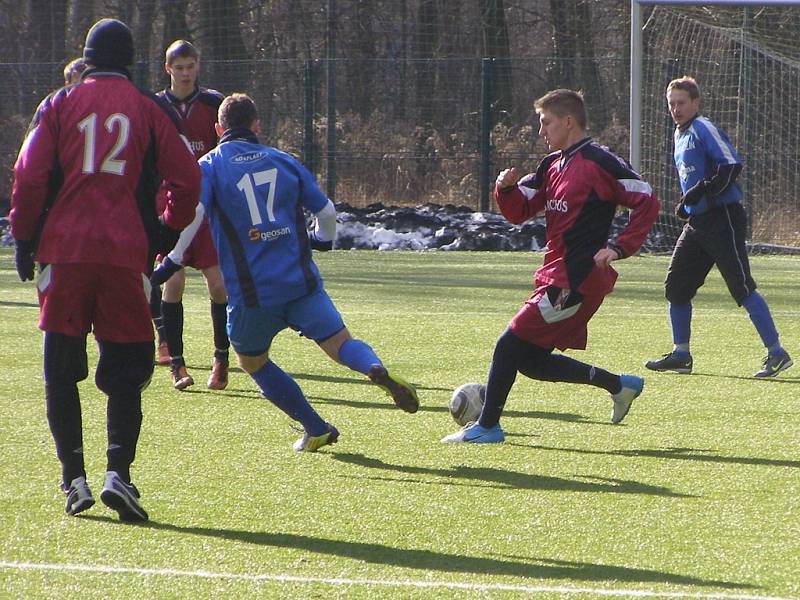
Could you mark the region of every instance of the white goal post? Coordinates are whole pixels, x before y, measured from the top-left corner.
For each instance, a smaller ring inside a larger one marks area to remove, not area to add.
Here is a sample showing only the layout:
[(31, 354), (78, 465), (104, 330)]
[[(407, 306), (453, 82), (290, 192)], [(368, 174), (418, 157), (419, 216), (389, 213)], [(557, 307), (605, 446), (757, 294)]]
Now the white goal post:
[(797, 206), (800, 190), (800, 59), (797, 37), (800, 32), (800, 0), (631, 0), (630, 63), (630, 162), (653, 186), (662, 201), (663, 216), (658, 225), (666, 238), (677, 234), (680, 224), (669, 221), (678, 195), (671, 154), (672, 124), (667, 112), (664, 91), (669, 80), (685, 75), (696, 76), (703, 95), (701, 111), (727, 131), (745, 166), (739, 182), (745, 195), (744, 204), (751, 216), (751, 251), (769, 247), (800, 248), (800, 211)]

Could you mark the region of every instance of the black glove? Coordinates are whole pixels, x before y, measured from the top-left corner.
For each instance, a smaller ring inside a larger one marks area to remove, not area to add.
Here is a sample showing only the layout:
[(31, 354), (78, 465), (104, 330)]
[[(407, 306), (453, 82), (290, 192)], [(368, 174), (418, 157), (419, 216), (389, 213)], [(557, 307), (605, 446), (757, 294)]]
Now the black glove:
[(24, 240), (16, 240), (15, 263), (18, 275), (23, 282), (34, 279), (35, 268), (34, 261), (34, 256), (35, 252), (33, 242)]
[(180, 236), (181, 231), (173, 229), (162, 222), (160, 222), (158, 236), (159, 234), (157, 253), (165, 255), (173, 249), (177, 243)]
[(309, 235), (310, 244), (312, 249), (322, 252), (328, 251), (332, 250), (333, 244), (333, 240), (327, 241), (323, 241), (318, 238), (314, 232), (311, 232)]
[(680, 202), (675, 209), (675, 213), (678, 218), (684, 221), (688, 220), (690, 216), (686, 209), (686, 208), (683, 202)]
[(167, 255), (154, 271), (150, 277), (150, 283), (154, 288), (159, 286), (166, 282), (170, 277), (183, 268), (183, 266), (174, 262)]
[(705, 193), (707, 186), (705, 180), (700, 180), (697, 184), (688, 190), (681, 198), (681, 204), (688, 206), (696, 205), (702, 198)]

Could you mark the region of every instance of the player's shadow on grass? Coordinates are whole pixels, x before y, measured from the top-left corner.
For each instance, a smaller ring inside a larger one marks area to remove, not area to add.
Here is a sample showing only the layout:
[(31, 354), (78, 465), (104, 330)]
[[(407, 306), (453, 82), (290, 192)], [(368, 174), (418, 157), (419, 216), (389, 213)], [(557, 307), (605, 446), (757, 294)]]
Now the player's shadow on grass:
[(30, 302), (6, 301), (0, 301), (0, 306), (21, 307), (34, 308), (39, 309), (39, 304)]
[[(423, 573), (435, 572), (520, 577), (524, 578), (600, 582), (610, 581), (638, 583), (660, 583), (677, 585), (747, 589), (754, 589), (754, 585), (701, 578), (655, 570), (575, 561), (567, 561), (533, 557), (515, 557), (511, 560), (481, 556), (467, 556), (462, 553), (447, 553), (428, 550), (401, 548), (382, 544), (339, 540), (312, 535), (250, 531), (218, 528), (187, 527), (154, 521), (150, 521), (139, 526), (186, 535), (196, 535), (267, 547), (283, 548), (305, 552), (310, 554), (335, 556), (365, 563), (419, 570)], [(86, 515), (79, 518), (96, 521), (104, 521), (122, 526), (129, 526), (107, 516), (102, 517)]]
[[(521, 489), (605, 493), (638, 494), (682, 498), (694, 498), (695, 496), (674, 491), (666, 487), (651, 485), (629, 480), (591, 476), (579, 476), (580, 480), (524, 473), (489, 467), (474, 467), (459, 465), (449, 469), (443, 469), (391, 464), (375, 458), (367, 457), (361, 454), (332, 453), (331, 457), (338, 461), (363, 467), (414, 475), (434, 476), (446, 479), (448, 485), (454, 485), (453, 480), (480, 481), (487, 483), (489, 487), (501, 489)], [(387, 478), (409, 483), (407, 479)], [(386, 477), (378, 477), (379, 480), (387, 480)]]
[[(365, 376), (357, 377), (350, 377), (323, 375), (318, 375), (303, 373), (289, 373), (295, 380), (302, 380), (317, 381), (342, 384), (375, 385)], [(451, 388), (427, 386), (420, 385), (411, 381), (411, 382), (417, 390), (442, 391), (452, 391)]]
[(647, 457), (716, 463), (721, 464), (736, 464), (758, 466), (767, 466), (800, 468), (800, 460), (791, 460), (736, 456), (720, 456), (715, 450), (675, 447), (655, 449), (601, 450), (552, 447), (537, 445), (532, 445), (528, 447), (538, 450), (548, 450), (593, 455), (603, 455), (629, 457)]
[(800, 376), (788, 376), (784, 373), (778, 376), (757, 379), (752, 376), (742, 375), (726, 375), (718, 373), (708, 372), (694, 371), (688, 376), (701, 376), (715, 378), (749, 381), (754, 381), (777, 384), (796, 384), (800, 383)]

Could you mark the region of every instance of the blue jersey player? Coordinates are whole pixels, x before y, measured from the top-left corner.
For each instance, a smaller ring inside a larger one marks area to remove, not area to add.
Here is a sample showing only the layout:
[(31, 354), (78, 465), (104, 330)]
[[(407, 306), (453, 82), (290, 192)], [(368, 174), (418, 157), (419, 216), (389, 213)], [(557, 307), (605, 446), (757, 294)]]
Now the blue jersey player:
[[(337, 441), (339, 433), (334, 426), (324, 421), (309, 404), (295, 381), (271, 360), (269, 353), (271, 342), (277, 333), (288, 327), (315, 341), (332, 359), (364, 375), (391, 395), (397, 406), (411, 414), (418, 410), (419, 400), (413, 387), (395, 375), (390, 375), (372, 349), (363, 341), (352, 338), (325, 290), (318, 270), (311, 257), (311, 249), (330, 250), (336, 231), (336, 212), (334, 206), (318, 188), (312, 175), (290, 155), (259, 143), (256, 136), (260, 128), (255, 105), (245, 94), (232, 94), (220, 104), (217, 127), (219, 145), (199, 160), (202, 176), (201, 203), (209, 222), (228, 296), (228, 334), (241, 366), (252, 377), (268, 400), (303, 426), (305, 433), (293, 446), (296, 451), (312, 451)], [(304, 209), (316, 215), (316, 228), (311, 234), (307, 233)]]
[(646, 368), (656, 371), (692, 372), (693, 361), (689, 346), (692, 312), (692, 300), (712, 267), (717, 266), (734, 300), (747, 311), (767, 351), (762, 368), (753, 375), (758, 378), (773, 377), (793, 364), (790, 357), (780, 344), (779, 337), (766, 301), (756, 290), (756, 284), (751, 275), (745, 241), (747, 217), (741, 202), (741, 191), (735, 181), (743, 166), (725, 132), (699, 113), (700, 91), (696, 81), (690, 77), (683, 77), (670, 82), (665, 93), (670, 113), (676, 125), (674, 136), (674, 160), (681, 188), (682, 196), (676, 212), (686, 223), (674, 249), (665, 283), (674, 348), (661, 359), (646, 362)]

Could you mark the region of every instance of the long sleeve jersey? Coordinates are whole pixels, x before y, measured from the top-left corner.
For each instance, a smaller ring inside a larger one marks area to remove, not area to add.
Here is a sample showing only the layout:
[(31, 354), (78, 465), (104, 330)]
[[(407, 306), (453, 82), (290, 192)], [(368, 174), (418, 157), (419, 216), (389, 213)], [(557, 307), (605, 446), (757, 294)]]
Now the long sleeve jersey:
[(61, 89), (47, 97), (38, 108), (15, 164), (10, 218), (12, 235), (18, 240), (30, 241), (38, 237), (37, 261), (47, 263), (99, 263), (146, 271), (158, 225), (155, 197), (160, 181), (165, 179), (168, 192), (163, 222), (178, 230), (192, 221), (199, 192), (200, 182), (199, 169), (185, 140), (179, 135), (176, 125), (154, 96), (135, 87), (124, 72), (92, 70), (85, 72), (81, 83)]
[(691, 215), (701, 214), (718, 205), (741, 202), (741, 191), (735, 180), (741, 170), (741, 162), (733, 146), (724, 131), (702, 115), (698, 115), (690, 121), (681, 126), (676, 127), (674, 134), (674, 151), (673, 156), (682, 194), (686, 194), (692, 188), (701, 183), (704, 193), (696, 204), (685, 206), (686, 212)]
[[(546, 223), (546, 245), (543, 265), (535, 272), (535, 286), (552, 285), (586, 294), (609, 294), (618, 276), (614, 269), (596, 267), (593, 256), (602, 248), (611, 247), (624, 259), (638, 250), (658, 215), (659, 204), (648, 184), (622, 160), (587, 137), (565, 151), (552, 153), (543, 160), (535, 172), (524, 177), (514, 186), (506, 190), (495, 189), (495, 198), (502, 213), (511, 223), (519, 224), (544, 211)], [(615, 240), (608, 240), (613, 218), (619, 205), (631, 210), (628, 225)]]

